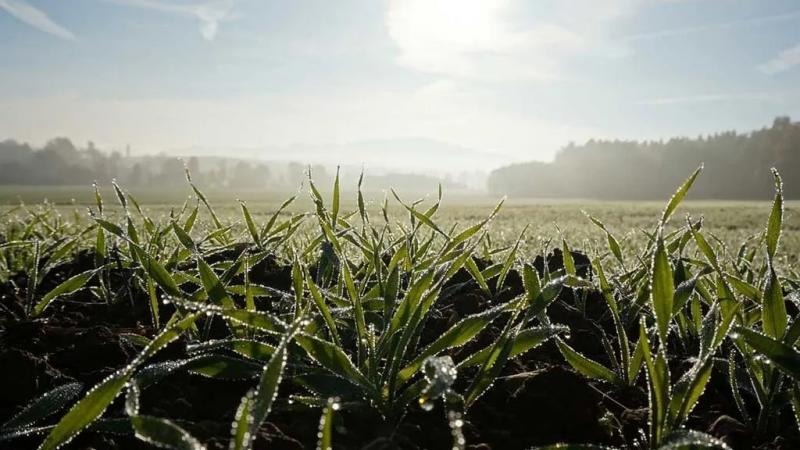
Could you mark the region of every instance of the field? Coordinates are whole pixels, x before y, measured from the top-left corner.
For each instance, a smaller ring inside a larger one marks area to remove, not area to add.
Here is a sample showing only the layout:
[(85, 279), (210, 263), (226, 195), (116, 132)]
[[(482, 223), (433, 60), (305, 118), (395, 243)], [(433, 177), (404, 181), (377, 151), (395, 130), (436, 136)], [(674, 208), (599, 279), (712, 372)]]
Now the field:
[(97, 191), (68, 188), (0, 191), (3, 223), (0, 235), (0, 366), (10, 369), (0, 375), (0, 445), (15, 448), (316, 448), (509, 449), (575, 444), (572, 448), (797, 448), (799, 444), (800, 371), (797, 256), (800, 249), (800, 205), (784, 201), (778, 175), (773, 203), (689, 202), (694, 174), (665, 202), (626, 203), (515, 201), (432, 193), (417, 204), (415, 197), (308, 185), (292, 203), (282, 201), (295, 193), (238, 192), (242, 205), (228, 192), (204, 192), (194, 186), (172, 192), (128, 192), (113, 186)]
[[(561, 234), (578, 248), (605, 247), (605, 238), (587, 218), (584, 212), (602, 220), (624, 246), (634, 250), (647, 239), (641, 230), (650, 229), (664, 207), (663, 202), (609, 202), (572, 200), (508, 199), (489, 227), (491, 237), (499, 243), (510, 244), (528, 226), (522, 244), (525, 254), (540, 254), (549, 242), (559, 242)], [(705, 229), (727, 245), (729, 251), (737, 251), (741, 243), (763, 232), (772, 202), (738, 201), (693, 201), (690, 194), (676, 212), (674, 227), (681, 226), (686, 214), (705, 219)], [(255, 221), (265, 221), (288, 198), (296, 196), (296, 200), (284, 210), (284, 214), (295, 214), (313, 211), (313, 203), (303, 187), (294, 192), (252, 190), (248, 191), (210, 191), (205, 194), (219, 216), (230, 222), (238, 222), (240, 235), (246, 232), (242, 226), (239, 200), (245, 201)], [(86, 186), (36, 187), (0, 186), (0, 214), (15, 208), (21, 203), (35, 206), (49, 201), (65, 217), (74, 218), (76, 213), (88, 224), (87, 209), (94, 205), (94, 191)], [(478, 194), (450, 193), (446, 191), (437, 215), (437, 222), (446, 227), (479, 221), (488, 214), (500, 199)], [(170, 210), (180, 209), (185, 201), (193, 195), (189, 186), (183, 189), (157, 190), (142, 189), (131, 192), (146, 212), (154, 217), (167, 215)], [(781, 258), (788, 266), (796, 267), (800, 254), (800, 201), (785, 201)], [(406, 211), (386, 192), (364, 191), (365, 207), (370, 216), (380, 216), (385, 196), (389, 198), (389, 213), (392, 220), (404, 220)], [(352, 186), (342, 186), (341, 208), (349, 212), (357, 210), (356, 193)], [(414, 195), (397, 192), (407, 201), (423, 199), (423, 205), (431, 205), (436, 198), (436, 192)], [(113, 199), (115, 194), (110, 185), (100, 190), (104, 198)], [(330, 187), (320, 187), (321, 194), (330, 195)], [(109, 204), (107, 209), (121, 211), (117, 204)]]

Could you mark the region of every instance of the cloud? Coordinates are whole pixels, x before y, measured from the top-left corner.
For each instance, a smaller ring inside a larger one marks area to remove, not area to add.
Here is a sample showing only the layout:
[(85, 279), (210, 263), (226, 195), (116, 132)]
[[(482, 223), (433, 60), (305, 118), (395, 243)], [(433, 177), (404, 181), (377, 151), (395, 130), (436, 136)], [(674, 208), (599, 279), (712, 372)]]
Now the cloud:
[(220, 21), (231, 19), (234, 7), (234, 0), (208, 0), (201, 2), (187, 2), (175, 1), (169, 2), (162, 0), (104, 0), (104, 1), (121, 5), (151, 10), (159, 12), (197, 19), (199, 22), (199, 31), (204, 38), (209, 41), (213, 41), (218, 33)]
[(758, 66), (757, 69), (761, 72), (767, 75), (774, 75), (791, 69), (800, 64), (800, 44), (796, 45), (796, 46), (783, 50), (774, 58)]
[(65, 28), (59, 25), (49, 18), (46, 13), (21, 0), (0, 0), (0, 8), (6, 11), (19, 20), (39, 30), (67, 40), (75, 40), (76, 36), (71, 32)]
[(621, 37), (620, 40), (631, 41), (657, 39), (663, 38), (704, 32), (716, 30), (721, 30), (778, 22), (800, 18), (800, 10), (797, 10), (775, 15), (764, 16), (732, 21), (695, 26), (654, 31), (630, 35)]
[(638, 105), (677, 105), (697, 103), (736, 102), (773, 102), (780, 101), (792, 95), (796, 95), (798, 92), (789, 91), (785, 92), (750, 92), (726, 93), (704, 94), (685, 96), (655, 98), (637, 102)]
[[(651, 31), (623, 36), (614, 32), (619, 21), (634, 16), (652, 0), (561, 0), (544, 5), (522, 0), (388, 0), (385, 21), (387, 33), (397, 47), (396, 64), (413, 70), (456, 79), (500, 83), (512, 81), (536, 82), (558, 80), (578, 76), (574, 70), (567, 70), (567, 65), (584, 57), (616, 58), (628, 55), (633, 51), (632, 42), (667, 38), (719, 30), (725, 30), (783, 22), (800, 18), (800, 9), (782, 13), (689, 27)], [(794, 48), (783, 52), (774, 60), (759, 66), (759, 70), (768, 74), (778, 73), (800, 63), (800, 49)], [(658, 0), (664, 2), (678, 2), (687, 0)]]

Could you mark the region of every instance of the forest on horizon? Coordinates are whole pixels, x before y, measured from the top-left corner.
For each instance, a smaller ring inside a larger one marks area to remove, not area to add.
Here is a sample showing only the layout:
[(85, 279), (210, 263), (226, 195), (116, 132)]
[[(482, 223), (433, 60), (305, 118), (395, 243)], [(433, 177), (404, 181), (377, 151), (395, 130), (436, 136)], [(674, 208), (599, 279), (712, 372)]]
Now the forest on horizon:
[[(189, 170), (194, 181), (207, 188), (219, 190), (295, 190), (306, 181), (310, 170), (316, 183), (322, 186), (331, 185), (337, 169), (320, 164), (307, 164), (296, 161), (287, 162), (216, 156), (192, 156), (180, 157), (163, 153), (152, 155), (131, 155), (129, 151), (103, 150), (90, 141), (83, 146), (77, 145), (65, 137), (55, 137), (39, 148), (10, 139), (0, 141), (0, 186), (81, 186), (95, 182), (102, 185), (115, 181), (128, 188), (174, 189), (186, 185), (185, 171)], [(366, 171), (363, 179), (373, 188), (387, 189), (393, 187), (407, 191), (433, 192), (441, 182), (451, 190), (468, 189), (464, 184), (447, 177), (441, 178), (432, 175), (415, 173)], [(358, 172), (352, 167), (348, 167), (354, 185)]]
[(776, 118), (770, 127), (746, 133), (731, 131), (693, 138), (674, 138), (664, 141), (591, 140), (582, 145), (569, 144), (558, 152), (553, 162), (529, 162), (513, 164), (492, 171), (487, 182), (490, 194), (532, 198), (622, 200), (653, 200), (668, 197), (676, 185), (700, 165), (704, 163), (704, 172), (693, 187), (691, 199), (750, 200), (771, 198), (775, 191), (770, 168), (775, 167), (784, 175), (786, 199), (800, 199), (800, 183), (795, 182), (796, 174), (800, 172), (800, 124), (785, 116)]

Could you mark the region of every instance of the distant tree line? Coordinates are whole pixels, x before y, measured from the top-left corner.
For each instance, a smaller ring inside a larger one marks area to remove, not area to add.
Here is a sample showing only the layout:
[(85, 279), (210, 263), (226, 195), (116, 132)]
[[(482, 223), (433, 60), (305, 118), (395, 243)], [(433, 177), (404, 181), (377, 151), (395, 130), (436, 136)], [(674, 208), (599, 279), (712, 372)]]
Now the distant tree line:
[(68, 138), (61, 137), (49, 140), (42, 148), (33, 148), (28, 144), (10, 140), (0, 141), (0, 185), (79, 185), (94, 182), (107, 183), (114, 179), (128, 187), (168, 187), (185, 185), (185, 167), (188, 167), (195, 179), (210, 187), (260, 188), (265, 187), (272, 181), (270, 170), (265, 164), (244, 161), (227, 160), (201, 165), (197, 157), (191, 157), (184, 160), (163, 155), (132, 157), (118, 151), (106, 152), (100, 151), (91, 141), (83, 148), (76, 147)]
[(782, 173), (785, 181), (785, 195), (789, 198), (800, 198), (800, 182), (796, 182), (800, 167), (800, 123), (792, 123), (789, 117), (777, 117), (771, 127), (747, 133), (727, 132), (695, 138), (674, 138), (667, 141), (618, 141), (591, 140), (582, 145), (571, 144), (560, 150), (552, 163), (534, 162), (514, 164), (494, 170), (487, 181), (490, 193), (520, 197), (609, 199), (630, 200), (661, 199), (671, 194), (677, 185), (701, 163), (706, 164), (703, 173), (692, 188), (691, 198), (704, 199), (765, 199), (773, 196), (772, 178), (769, 169), (774, 166)]
[[(59, 137), (49, 140), (41, 149), (12, 140), (0, 141), (0, 185), (87, 185), (95, 181), (105, 186), (113, 179), (126, 188), (177, 188), (186, 187), (185, 169), (189, 169), (193, 180), (205, 188), (228, 189), (284, 189), (295, 190), (303, 184), (307, 185), (309, 170), (318, 188), (324, 191), (331, 188), (336, 171), (319, 164), (308, 165), (298, 162), (271, 162), (242, 160), (229, 157), (191, 157), (181, 158), (164, 155), (131, 156), (128, 151), (101, 151), (90, 141), (83, 147), (77, 147), (69, 138)], [(407, 192), (435, 192), (440, 181), (449, 189), (465, 189), (464, 185), (448, 178), (441, 179), (433, 176), (407, 173), (386, 173), (381, 175), (367, 171), (363, 185), (368, 189), (378, 190), (392, 187)], [(343, 189), (355, 188), (359, 173), (351, 167), (341, 182)]]

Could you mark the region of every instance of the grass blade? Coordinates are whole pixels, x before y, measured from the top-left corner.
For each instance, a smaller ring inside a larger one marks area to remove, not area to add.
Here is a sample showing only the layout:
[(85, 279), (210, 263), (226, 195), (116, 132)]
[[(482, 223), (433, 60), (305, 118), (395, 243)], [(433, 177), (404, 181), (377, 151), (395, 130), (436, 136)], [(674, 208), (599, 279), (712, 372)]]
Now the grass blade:
[(90, 390), (88, 394), (78, 402), (63, 416), (40, 446), (38, 450), (54, 450), (68, 442), (76, 435), (99, 417), (122, 390), (133, 374), (136, 367), (170, 342), (177, 338), (196, 321), (198, 314), (190, 314), (156, 336), (129, 365), (118, 371)]
[(331, 215), (331, 226), (334, 230), (336, 228), (337, 220), (339, 215), (340, 207), (340, 170), (338, 166), (335, 177), (332, 196)]
[(766, 229), (766, 241), (768, 258), (771, 260), (776, 254), (781, 234), (781, 230), (783, 217), (783, 184), (780, 175), (776, 169), (771, 168), (775, 183), (775, 196)]
[(598, 363), (580, 354), (567, 344), (561, 339), (557, 337), (556, 342), (559, 350), (566, 360), (576, 371), (589, 378), (601, 380), (611, 383), (618, 383), (618, 377), (614, 372)]
[(296, 342), (306, 351), (309, 356), (331, 372), (346, 379), (355, 384), (364, 387), (369, 386), (369, 382), (356, 367), (343, 350), (334, 344), (308, 335), (300, 334), (295, 337)]
[(672, 196), (662, 214), (660, 225), (662, 226), (667, 223), (669, 219), (679, 205), (683, 200), (697, 177), (703, 169), (702, 163), (693, 173), (690, 177), (685, 180), (684, 182)]
[(42, 298), (34, 307), (32, 313), (33, 317), (40, 315), (49, 304), (58, 296), (70, 294), (84, 287), (94, 276), (100, 269), (93, 269), (78, 274), (66, 280), (54, 288), (42, 297)]
[(332, 450), (333, 426), (334, 412), (340, 408), (337, 398), (329, 398), (323, 412), (320, 422), (320, 426), (318, 435), (319, 439), (317, 446), (317, 450)]
[(137, 415), (130, 419), (137, 438), (145, 442), (159, 447), (177, 450), (204, 450), (205, 448), (199, 441), (173, 422), (167, 419), (144, 415)]
[(797, 381), (800, 381), (800, 353), (792, 347), (770, 337), (743, 327), (736, 327), (731, 337), (741, 336), (748, 345), (761, 354), (778, 367), (785, 373), (793, 378)]
[(169, 295), (178, 297), (183, 295), (174, 279), (162, 264), (136, 244), (130, 243), (141, 265), (149, 277), (153, 279), (155, 282), (160, 287)]
[(262, 247), (261, 240), (258, 230), (252, 217), (245, 203), (240, 200), (240, 205), (247, 229), (256, 245), (260, 248)]
[(651, 280), (651, 303), (656, 320), (661, 344), (666, 345), (669, 326), (673, 310), (674, 289), (672, 268), (669, 261), (664, 244), (663, 238), (659, 236), (653, 258)]
[(340, 347), (342, 346), (335, 321), (327, 304), (319, 289), (308, 272), (307, 267), (305, 270), (305, 281), (312, 298), (314, 301), (328, 328), (334, 343)]
[(232, 435), (231, 442), (229, 446), (229, 450), (249, 450), (254, 436), (252, 427), (253, 423), (253, 416), (252, 414), (254, 391), (251, 390), (242, 398), (238, 407), (232, 427)]
[(495, 319), (501, 314), (502, 308), (495, 308), (488, 311), (470, 316), (460, 321), (449, 329), (441, 336), (419, 353), (414, 360), (398, 373), (400, 380), (409, 380), (422, 366), (426, 358), (437, 355), (440, 352), (450, 348), (462, 346), (471, 340), (476, 336)]
[(199, 256), (197, 258), (197, 265), (203, 287), (212, 303), (225, 308), (230, 308), (234, 307), (234, 302), (227, 293), (220, 279), (213, 270), (203, 258)]
[(786, 332), (787, 325), (788, 321), (782, 287), (777, 275), (769, 262), (768, 269), (767, 278), (764, 289), (762, 308), (762, 323), (764, 331), (768, 336), (777, 339), (782, 339)]
[(287, 349), (288, 341), (291, 336), (291, 331), (281, 342), (264, 368), (256, 391), (253, 396), (252, 409), (252, 430), (257, 430), (266, 418), (278, 393), (278, 388), (283, 376), (283, 372), (287, 361), (288, 353)]
[(46, 418), (59, 410), (80, 394), (83, 389), (83, 383), (75, 382), (56, 387), (31, 402), (21, 411), (14, 416), (0, 427), (5, 430), (28, 427)]

